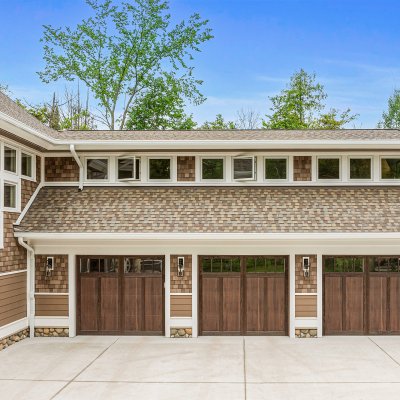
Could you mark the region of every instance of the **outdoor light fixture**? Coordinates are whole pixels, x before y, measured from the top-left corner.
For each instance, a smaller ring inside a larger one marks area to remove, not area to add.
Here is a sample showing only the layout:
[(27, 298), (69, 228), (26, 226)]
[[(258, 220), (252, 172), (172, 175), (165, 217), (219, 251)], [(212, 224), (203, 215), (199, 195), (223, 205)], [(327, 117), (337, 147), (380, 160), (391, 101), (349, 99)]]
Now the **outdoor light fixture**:
[(178, 271), (177, 270), (178, 276), (179, 277), (183, 277), (184, 275), (184, 257), (178, 257), (178, 261), (177, 265)]
[(310, 258), (308, 257), (303, 257), (302, 259), (303, 273), (305, 278), (308, 278), (310, 273)]
[(51, 276), (53, 271), (54, 271), (54, 257), (47, 257), (46, 260), (46, 265), (45, 269), (46, 273), (46, 277)]

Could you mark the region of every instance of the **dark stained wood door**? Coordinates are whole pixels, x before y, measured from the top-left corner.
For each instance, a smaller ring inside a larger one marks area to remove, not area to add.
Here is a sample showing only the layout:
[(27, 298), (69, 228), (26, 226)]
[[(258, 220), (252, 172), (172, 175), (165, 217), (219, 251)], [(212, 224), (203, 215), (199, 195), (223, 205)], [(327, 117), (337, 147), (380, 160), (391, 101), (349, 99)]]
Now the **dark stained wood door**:
[(164, 326), (164, 292), (163, 288), (164, 278), (163, 266), (164, 262), (163, 257), (151, 257), (135, 256), (131, 257), (88, 256), (78, 257), (77, 290), (77, 330), (79, 334), (163, 334)]
[(324, 257), (324, 291), (323, 295), (324, 311), (324, 334), (400, 334), (400, 258), (391, 256), (387, 257), (343, 257)]
[(267, 257), (201, 256), (199, 260), (199, 280), (200, 284), (199, 297), (199, 321), (200, 335), (214, 335), (218, 334), (233, 335), (287, 334), (287, 299), (287, 259), (283, 257)]

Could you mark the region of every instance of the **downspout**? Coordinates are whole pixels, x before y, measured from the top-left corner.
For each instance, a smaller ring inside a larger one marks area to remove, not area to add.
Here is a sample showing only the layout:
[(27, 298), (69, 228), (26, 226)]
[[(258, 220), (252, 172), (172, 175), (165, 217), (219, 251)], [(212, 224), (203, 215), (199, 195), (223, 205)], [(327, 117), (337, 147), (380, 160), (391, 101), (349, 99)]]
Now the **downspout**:
[(28, 292), (28, 296), (29, 300), (28, 309), (29, 314), (28, 317), (30, 332), (30, 338), (34, 338), (34, 332), (35, 326), (34, 322), (35, 316), (35, 254), (34, 249), (25, 242), (22, 237), (18, 237), (18, 243), (27, 250), (27, 276), (28, 286), (27, 284)]
[(75, 145), (71, 144), (70, 145), (70, 151), (79, 167), (79, 190), (83, 190), (83, 165), (79, 157), (76, 152), (75, 147)]

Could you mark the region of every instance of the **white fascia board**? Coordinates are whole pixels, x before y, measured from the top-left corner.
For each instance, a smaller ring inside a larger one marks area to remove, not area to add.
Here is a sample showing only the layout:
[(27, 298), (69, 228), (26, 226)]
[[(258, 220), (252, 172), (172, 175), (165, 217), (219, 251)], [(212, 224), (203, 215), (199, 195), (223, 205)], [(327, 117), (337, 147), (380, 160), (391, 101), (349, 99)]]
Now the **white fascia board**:
[(187, 241), (210, 240), (222, 240), (243, 241), (266, 240), (274, 241), (289, 240), (311, 240), (315, 241), (330, 240), (361, 239), (376, 239), (380, 240), (391, 239), (400, 239), (400, 232), (388, 233), (355, 233), (351, 232), (337, 233), (246, 233), (115, 233), (111, 232), (91, 233), (51, 233), (43, 232), (17, 232), (14, 233), (15, 237), (22, 237), (28, 239), (67, 240), (176, 240)]

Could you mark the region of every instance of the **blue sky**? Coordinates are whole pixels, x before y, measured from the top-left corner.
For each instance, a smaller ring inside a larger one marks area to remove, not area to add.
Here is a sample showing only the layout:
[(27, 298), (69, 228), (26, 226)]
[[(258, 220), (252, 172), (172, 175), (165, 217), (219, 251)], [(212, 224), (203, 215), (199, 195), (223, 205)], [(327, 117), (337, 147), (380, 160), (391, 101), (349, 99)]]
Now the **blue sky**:
[[(319, 81), (324, 84), (328, 95), (328, 106), (343, 109), (349, 107), (361, 116), (350, 127), (375, 127), (394, 88), (400, 88), (400, 31), (399, 27), (400, 1), (386, 0), (171, 0), (171, 11), (177, 19), (184, 18), (196, 11), (209, 20), (215, 37), (212, 41), (203, 46), (203, 51), (195, 57), (196, 77), (204, 81), (202, 90), (207, 98), (206, 104), (190, 109), (198, 122), (214, 118), (216, 113), (222, 113), (227, 119), (235, 119), (236, 111), (242, 108), (256, 109), (262, 115), (268, 112), (269, 105), (268, 96), (275, 94), (284, 87), (292, 73), (301, 68), (316, 73)], [(0, 83), (8, 84), (14, 96), (35, 102), (50, 98), (53, 91), (62, 91), (63, 83), (46, 85), (41, 82), (35, 72), (43, 68), (41, 37), (43, 23), (56, 26), (75, 25), (90, 12), (83, 0), (0, 0), (2, 23), (0, 34)]]

